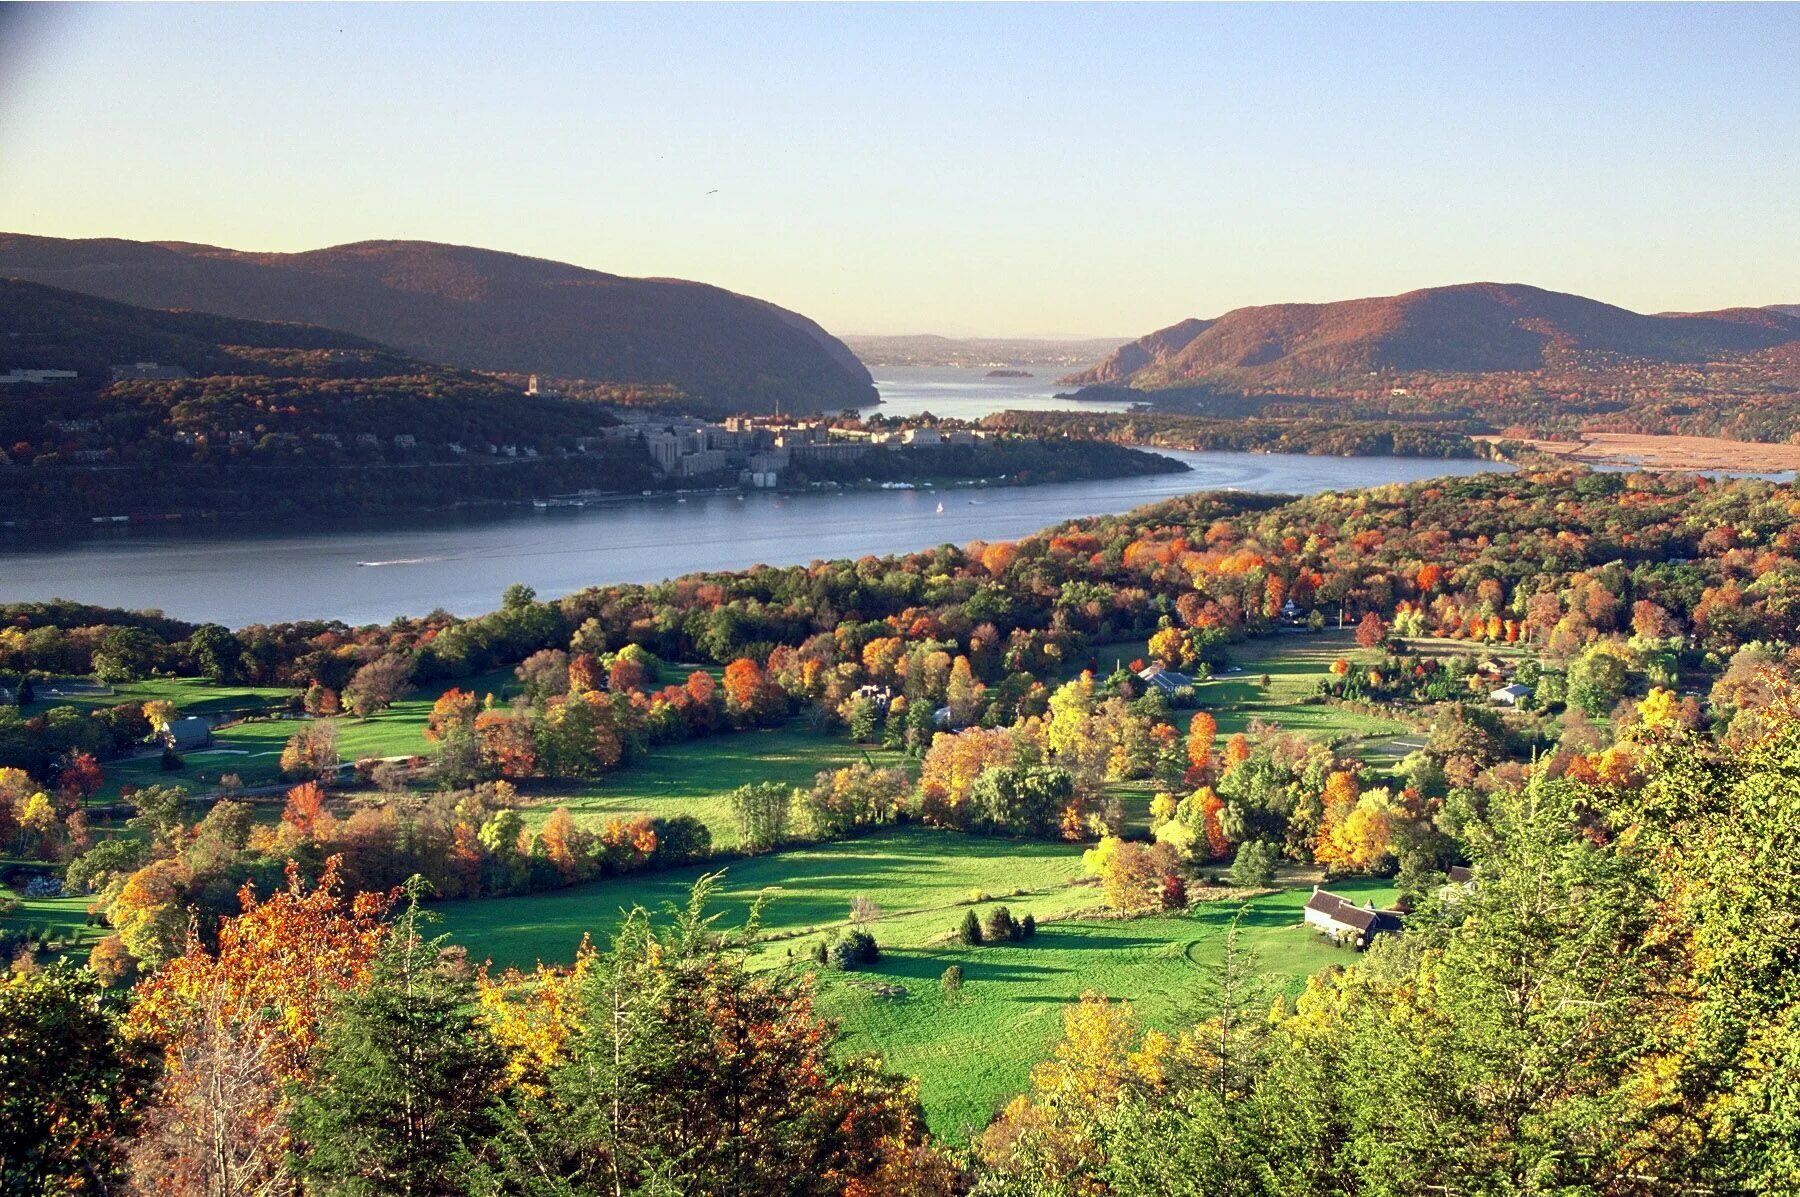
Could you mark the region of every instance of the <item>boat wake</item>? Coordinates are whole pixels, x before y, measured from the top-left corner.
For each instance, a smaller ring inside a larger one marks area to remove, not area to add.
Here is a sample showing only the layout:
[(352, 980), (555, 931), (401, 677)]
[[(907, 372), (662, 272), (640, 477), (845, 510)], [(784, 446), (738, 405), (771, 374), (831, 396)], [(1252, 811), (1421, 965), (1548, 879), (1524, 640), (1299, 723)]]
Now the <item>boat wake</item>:
[(439, 562), (446, 558), (439, 556), (420, 557), (385, 560), (361, 561), (355, 563), (360, 567), (380, 567), (412, 565)]

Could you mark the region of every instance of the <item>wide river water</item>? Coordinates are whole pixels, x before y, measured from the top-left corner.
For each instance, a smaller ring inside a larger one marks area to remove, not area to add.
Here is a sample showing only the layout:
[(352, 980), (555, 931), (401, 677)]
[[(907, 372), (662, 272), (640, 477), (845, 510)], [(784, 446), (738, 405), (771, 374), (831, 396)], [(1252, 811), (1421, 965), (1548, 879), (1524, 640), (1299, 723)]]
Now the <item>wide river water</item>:
[(1129, 404), (1104, 402), (1077, 402), (1056, 395), (1074, 389), (1057, 385), (1056, 378), (1074, 372), (1073, 366), (1027, 365), (1018, 368), (1032, 375), (1027, 378), (991, 378), (984, 369), (878, 366), (870, 368), (883, 402), (866, 414), (912, 417), (928, 412), (935, 416), (975, 419), (1000, 410), (1072, 410), (1111, 411), (1126, 410)]
[(302, 618), (338, 618), (354, 624), (422, 614), (439, 607), (462, 615), (494, 610), (506, 585), (523, 581), (548, 598), (600, 583), (656, 580), (697, 571), (901, 552), (976, 539), (1013, 539), (1070, 518), (1123, 511), (1172, 496), (1207, 489), (1311, 493), (1494, 469), (1492, 463), (1393, 458), (1345, 458), (1223, 452), (1169, 454), (1191, 464), (1192, 472), (1143, 478), (1013, 488), (730, 495), (632, 498), (572, 509), (507, 509), (404, 526), (257, 534), (240, 531), (120, 531), (50, 547), (0, 545), (0, 602), (61, 597), (107, 606), (160, 609), (179, 618), (237, 626)]
[[(495, 609), (506, 586), (520, 581), (553, 598), (594, 584), (659, 580), (692, 572), (911, 551), (945, 543), (1013, 539), (1071, 518), (1120, 512), (1176, 495), (1214, 488), (1304, 494), (1504, 468), (1486, 462), (1172, 451), (1192, 472), (1144, 478), (1014, 488), (634, 497), (574, 509), (509, 508), (368, 526), (257, 531), (241, 528), (105, 529), (71, 543), (0, 542), (0, 602), (62, 598), (127, 609), (159, 609), (179, 618), (234, 626), (308, 618), (334, 618), (361, 625), (442, 608), (466, 616)], [(884, 397), (882, 414), (978, 417), (1000, 409), (1086, 407), (1054, 398), (1055, 380), (1067, 367), (1028, 367), (1033, 378), (988, 379), (982, 370), (879, 366), (872, 371)]]

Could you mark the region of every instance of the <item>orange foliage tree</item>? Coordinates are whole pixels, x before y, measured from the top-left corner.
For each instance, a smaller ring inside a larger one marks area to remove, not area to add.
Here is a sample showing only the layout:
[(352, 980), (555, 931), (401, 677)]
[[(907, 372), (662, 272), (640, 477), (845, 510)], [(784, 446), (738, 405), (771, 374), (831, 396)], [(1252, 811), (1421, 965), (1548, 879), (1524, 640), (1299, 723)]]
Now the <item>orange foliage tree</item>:
[(1213, 749), (1217, 732), (1217, 720), (1209, 712), (1199, 711), (1191, 718), (1186, 746), (1189, 765), (1189, 784), (1196, 784), (1211, 770)]
[(325, 807), (326, 793), (316, 782), (309, 781), (288, 789), (282, 817), (283, 821), (304, 838), (312, 838)]
[(534, 775), (538, 769), (537, 746), (528, 719), (498, 710), (487, 710), (474, 719), (474, 731), (479, 744), (480, 760), (505, 778), (522, 778)]
[(968, 801), (976, 779), (989, 768), (1009, 766), (1020, 763), (1019, 736), (1010, 728), (969, 728), (959, 733), (936, 733), (923, 762), (919, 787), (921, 816), (928, 822), (942, 826), (966, 827), (969, 822)]
[(1004, 574), (1019, 557), (1019, 550), (1016, 544), (1009, 542), (1000, 542), (988, 546), (981, 554), (982, 565), (993, 576), (997, 578)]
[(339, 856), (328, 859), (318, 885), (309, 890), (290, 861), (287, 888), (260, 902), (248, 883), (241, 892), (242, 915), (222, 921), (216, 953), (191, 935), (186, 952), (140, 984), (130, 1019), (133, 1030), (153, 1036), (165, 1049), (165, 1073), (132, 1162), (136, 1179), (145, 1191), (233, 1194), (283, 1190), (286, 1180), (286, 1088), (304, 1079), (330, 1003), (340, 994), (366, 984), (394, 895), (363, 893), (347, 900), (338, 890)]
[(424, 734), (427, 740), (434, 743), (446, 742), (458, 735), (465, 735), (471, 732), (476, 715), (477, 701), (473, 693), (455, 687), (444, 692), (435, 702), (428, 716)]
[(742, 722), (757, 722), (772, 714), (778, 709), (781, 699), (779, 691), (770, 684), (763, 669), (755, 660), (745, 657), (733, 661), (725, 670), (724, 683), (727, 711)]

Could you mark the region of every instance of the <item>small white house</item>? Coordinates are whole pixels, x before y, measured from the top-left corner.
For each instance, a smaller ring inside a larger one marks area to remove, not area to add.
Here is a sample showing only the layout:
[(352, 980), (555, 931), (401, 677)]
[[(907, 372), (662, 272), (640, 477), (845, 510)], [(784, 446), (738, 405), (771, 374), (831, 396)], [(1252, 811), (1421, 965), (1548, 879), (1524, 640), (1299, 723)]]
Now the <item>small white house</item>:
[(1533, 692), (1531, 688), (1519, 683), (1512, 683), (1491, 691), (1490, 698), (1493, 704), (1514, 707), (1518, 706), (1520, 702), (1530, 697)]
[(1365, 948), (1380, 934), (1398, 933), (1403, 927), (1401, 916), (1397, 912), (1378, 910), (1369, 901), (1360, 905), (1347, 898), (1324, 891), (1316, 887), (1305, 908), (1305, 923), (1337, 942), (1347, 944), (1359, 949)]

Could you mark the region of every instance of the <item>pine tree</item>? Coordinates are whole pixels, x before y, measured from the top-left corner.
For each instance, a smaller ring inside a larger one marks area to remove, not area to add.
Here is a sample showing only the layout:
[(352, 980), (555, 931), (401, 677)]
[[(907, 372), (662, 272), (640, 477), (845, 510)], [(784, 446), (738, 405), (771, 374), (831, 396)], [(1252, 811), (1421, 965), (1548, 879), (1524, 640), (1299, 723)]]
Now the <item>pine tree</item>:
[(983, 931), (980, 919), (976, 911), (972, 907), (966, 913), (960, 928), (958, 937), (961, 943), (968, 946), (979, 946), (983, 941)]
[(413, 1197), (464, 1192), (466, 1163), (495, 1129), (491, 1082), (504, 1065), (500, 1052), (474, 1017), (475, 995), (472, 983), (440, 966), (443, 937), (426, 941), (418, 931), (427, 915), (419, 909), (416, 888), (409, 906), (392, 928), (367, 988), (346, 995), (333, 1013), (311, 1084), (298, 1096), (291, 1124), (306, 1149), (294, 1164), (312, 1193), (354, 1195), (395, 1194)]

